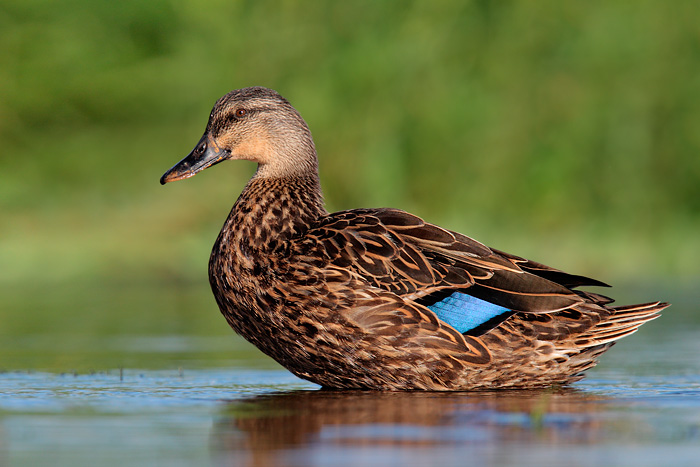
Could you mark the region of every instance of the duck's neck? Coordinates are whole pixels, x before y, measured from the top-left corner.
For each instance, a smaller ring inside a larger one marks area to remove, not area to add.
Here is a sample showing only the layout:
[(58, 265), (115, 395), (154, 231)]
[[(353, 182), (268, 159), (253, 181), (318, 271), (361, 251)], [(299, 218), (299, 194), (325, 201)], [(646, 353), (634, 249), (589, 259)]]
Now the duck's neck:
[(253, 266), (256, 261), (260, 261), (269, 255), (283, 254), (285, 246), (290, 239), (303, 233), (320, 217), (327, 213), (323, 206), (323, 200), (319, 180), (315, 173), (305, 176), (274, 178), (255, 176), (249, 182), (234, 205), (225, 223), (214, 247), (213, 256), (223, 253), (224, 257), (236, 256), (239, 262)]

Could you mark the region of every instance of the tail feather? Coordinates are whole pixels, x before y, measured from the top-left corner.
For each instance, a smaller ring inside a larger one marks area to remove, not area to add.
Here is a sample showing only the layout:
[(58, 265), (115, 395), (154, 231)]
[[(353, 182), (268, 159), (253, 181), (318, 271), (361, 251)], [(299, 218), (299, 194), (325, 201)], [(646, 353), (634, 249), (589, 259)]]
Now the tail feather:
[(637, 331), (642, 324), (655, 319), (661, 315), (658, 313), (670, 305), (668, 303), (656, 302), (644, 304), (611, 308), (612, 313), (608, 317), (597, 324), (589, 330), (578, 337), (575, 343), (582, 348), (590, 347), (613, 342), (617, 340), (630, 335)]

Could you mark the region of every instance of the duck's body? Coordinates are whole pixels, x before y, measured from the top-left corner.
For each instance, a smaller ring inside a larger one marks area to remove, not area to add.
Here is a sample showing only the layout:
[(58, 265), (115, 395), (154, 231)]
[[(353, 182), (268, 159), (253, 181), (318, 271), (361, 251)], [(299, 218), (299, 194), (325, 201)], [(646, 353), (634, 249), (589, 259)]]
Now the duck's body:
[(162, 177), (162, 183), (187, 177), (226, 158), (255, 160), (260, 167), (235, 204), (213, 248), (209, 266), (210, 282), (219, 307), (233, 329), (295, 374), (329, 388), (460, 390), (508, 387), (533, 388), (577, 381), (615, 341), (637, 330), (640, 325), (656, 317), (665, 304), (656, 303), (611, 309), (607, 297), (575, 290), (577, 286), (605, 284), (584, 277), (572, 275), (489, 248), (465, 236), (439, 228), (405, 212), (392, 209), (361, 209), (328, 214), (323, 207), (315, 151), (309, 130), (297, 112), (276, 92), (263, 88), (248, 88), (228, 93), (215, 104), (205, 135), (192, 153)]

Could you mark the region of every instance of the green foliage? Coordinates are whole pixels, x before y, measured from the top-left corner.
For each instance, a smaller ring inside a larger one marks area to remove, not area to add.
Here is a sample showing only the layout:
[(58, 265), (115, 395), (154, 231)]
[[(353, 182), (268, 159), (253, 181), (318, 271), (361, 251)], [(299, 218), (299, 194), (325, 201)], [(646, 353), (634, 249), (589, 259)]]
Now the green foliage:
[(40, 293), (44, 284), (71, 281), (111, 284), (113, 280), (174, 279), (205, 283), (207, 253), (226, 214), (253, 168), (242, 163), (219, 166), (187, 181), (160, 188), (157, 178), (188, 152), (200, 136), (213, 101), (233, 88), (259, 84), (277, 89), (299, 109), (315, 134), (328, 209), (375, 206), (398, 206), (494, 246), (572, 271), (599, 276), (698, 275), (700, 211), (700, 37), (697, 30), (698, 2), (422, 1), (407, 2), (177, 1), (4, 1), (0, 6), (0, 138), (2, 145), (0, 180), (0, 285), (8, 290), (18, 284)]

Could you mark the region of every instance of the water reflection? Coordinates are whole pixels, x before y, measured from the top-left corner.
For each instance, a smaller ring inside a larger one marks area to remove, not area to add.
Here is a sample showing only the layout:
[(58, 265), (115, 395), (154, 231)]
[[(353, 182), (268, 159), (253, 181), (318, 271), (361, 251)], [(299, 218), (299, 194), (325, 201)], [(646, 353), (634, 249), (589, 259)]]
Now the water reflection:
[[(343, 452), (351, 452), (355, 460), (361, 459), (362, 449), (374, 456), (400, 447), (403, 454), (412, 448), (421, 450), (451, 446), (483, 446), (507, 443), (517, 444), (544, 443), (590, 444), (600, 442), (605, 435), (603, 419), (600, 415), (606, 405), (602, 397), (573, 390), (559, 390), (463, 393), (382, 393), (351, 391), (302, 391), (260, 396), (228, 404), (215, 424), (212, 444), (226, 463), (241, 463), (243, 455), (250, 465), (311, 465), (315, 456), (337, 456), (341, 465)], [(324, 457), (324, 464), (333, 462)]]

